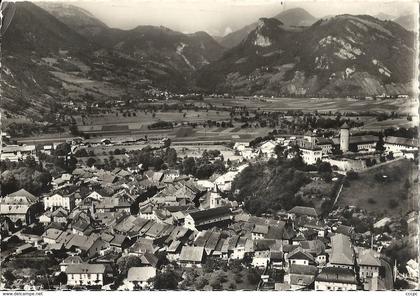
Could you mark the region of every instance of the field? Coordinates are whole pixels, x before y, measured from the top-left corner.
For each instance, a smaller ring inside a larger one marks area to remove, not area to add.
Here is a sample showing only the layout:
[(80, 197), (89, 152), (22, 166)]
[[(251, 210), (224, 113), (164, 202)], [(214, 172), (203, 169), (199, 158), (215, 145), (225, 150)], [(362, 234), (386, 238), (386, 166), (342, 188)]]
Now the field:
[(203, 101), (210, 103), (214, 106), (246, 106), (250, 109), (260, 108), (261, 110), (274, 111), (297, 109), (304, 111), (313, 111), (326, 112), (330, 111), (334, 112), (338, 111), (343, 112), (361, 112), (365, 111), (378, 112), (389, 112), (393, 111), (397, 112), (417, 114), (418, 103), (413, 100), (394, 99), (380, 100), (358, 100), (343, 98), (281, 98), (259, 99), (252, 99), (238, 98), (228, 98), (207, 98)]
[[(418, 210), (418, 166), (409, 160), (401, 159), (375, 168), (375, 167), (359, 174), (359, 179), (350, 181), (349, 187), (344, 186), (338, 201), (338, 206), (355, 206), (376, 214), (383, 214), (389, 216), (402, 216), (414, 209)], [(387, 176), (381, 179), (377, 176)], [(396, 203), (391, 202), (393, 199)]]

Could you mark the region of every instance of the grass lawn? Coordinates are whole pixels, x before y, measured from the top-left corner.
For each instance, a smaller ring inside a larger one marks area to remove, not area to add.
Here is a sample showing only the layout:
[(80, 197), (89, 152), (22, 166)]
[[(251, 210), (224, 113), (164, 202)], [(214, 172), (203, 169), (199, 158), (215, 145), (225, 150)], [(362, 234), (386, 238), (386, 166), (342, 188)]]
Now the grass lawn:
[[(349, 187), (344, 186), (338, 201), (338, 206), (355, 206), (376, 214), (384, 214), (388, 216), (400, 216), (404, 215), (409, 211), (418, 208), (418, 193), (416, 180), (418, 180), (418, 166), (413, 162), (406, 159), (402, 159), (379, 167), (368, 170), (359, 174), (359, 179), (350, 181)], [(388, 181), (379, 181), (374, 176), (378, 174), (387, 176)], [(394, 205), (391, 205), (391, 200), (397, 201)], [(407, 184), (411, 185), (407, 188)]]

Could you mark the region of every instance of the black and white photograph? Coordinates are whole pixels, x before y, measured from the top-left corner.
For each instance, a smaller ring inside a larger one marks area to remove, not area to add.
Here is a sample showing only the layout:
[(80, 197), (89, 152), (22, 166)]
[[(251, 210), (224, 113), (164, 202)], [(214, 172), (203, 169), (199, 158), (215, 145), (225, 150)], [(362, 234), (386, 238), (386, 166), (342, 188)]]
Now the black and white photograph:
[(42, 1), (1, 1), (0, 112), (0, 293), (34, 293), (72, 291), (82, 294), (98, 291), (179, 291), (256, 291), (323, 291), (327, 294), (349, 291), (404, 291), (405, 295), (419, 288), (419, 210), (419, 2), (415, 0), (320, 0), (316, 1), (292, 0), (46, 0)]

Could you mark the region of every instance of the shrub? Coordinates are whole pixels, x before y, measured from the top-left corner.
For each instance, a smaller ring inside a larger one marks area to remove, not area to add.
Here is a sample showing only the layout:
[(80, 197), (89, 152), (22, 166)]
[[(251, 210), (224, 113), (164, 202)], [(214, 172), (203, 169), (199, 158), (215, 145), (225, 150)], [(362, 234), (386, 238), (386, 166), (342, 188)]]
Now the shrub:
[(369, 198), (368, 201), (369, 204), (376, 204), (377, 203), (375, 199), (371, 198)]

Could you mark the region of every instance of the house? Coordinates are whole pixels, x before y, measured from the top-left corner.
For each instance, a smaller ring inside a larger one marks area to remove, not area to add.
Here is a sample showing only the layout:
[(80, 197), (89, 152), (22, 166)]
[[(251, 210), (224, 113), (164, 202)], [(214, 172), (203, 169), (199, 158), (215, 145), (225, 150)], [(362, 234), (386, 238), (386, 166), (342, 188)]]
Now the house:
[(166, 250), (167, 258), (170, 262), (177, 261), (179, 260), (179, 256), (182, 248), (182, 243), (179, 241), (174, 240), (167, 248)]
[(368, 278), (377, 277), (379, 276), (379, 271), (381, 267), (381, 263), (379, 257), (379, 253), (371, 249), (359, 249), (357, 261), (359, 268), (359, 277), (363, 280)]
[(225, 192), (230, 190), (231, 189), (231, 185), (236, 176), (244, 169), (249, 165), (245, 164), (238, 167), (234, 170), (229, 171), (226, 173), (217, 178), (214, 182), (214, 183), (220, 191)]
[(50, 228), (46, 230), (45, 231), (41, 236), (44, 242), (48, 244), (54, 244), (58, 242), (58, 238), (59, 238), (63, 231), (58, 229), (52, 228)]
[(307, 252), (302, 249), (303, 248), (299, 246), (288, 254), (286, 259), (288, 260), (289, 265), (315, 265), (315, 260), (313, 256)]
[(156, 252), (158, 248), (153, 245), (153, 240), (144, 238), (139, 238), (128, 250), (128, 254), (131, 255), (142, 255), (147, 252), (152, 253), (152, 254)]
[(314, 144), (309, 142), (303, 141), (299, 141), (298, 143), (299, 149), (302, 154), (302, 158), (305, 163), (311, 165), (309, 164), (314, 164), (318, 162), (316, 161), (322, 160), (323, 151), (322, 148), (321, 148)]
[(142, 266), (150, 266), (156, 268), (158, 264), (159, 259), (152, 253), (148, 252), (144, 252), (146, 253), (142, 254), (140, 258)]
[(118, 253), (120, 253), (129, 246), (129, 240), (125, 235), (115, 234), (113, 239), (109, 242), (110, 248), (114, 251)]
[(67, 174), (62, 174), (60, 177), (56, 178), (55, 178), (51, 181), (51, 185), (52, 185), (54, 189), (56, 189), (60, 187), (70, 183), (73, 177), (73, 175), (71, 174), (69, 174), (65, 173)]
[(331, 154), (334, 143), (331, 139), (324, 138), (322, 137), (317, 137), (315, 141), (316, 146), (320, 147), (324, 155)]
[(72, 264), (68, 265), (65, 272), (67, 275), (67, 285), (72, 287), (85, 286), (103, 286), (104, 284), (106, 272), (106, 266), (103, 264), (96, 264), (81, 263), (77, 264)]
[(51, 216), (52, 222), (57, 223), (67, 223), (68, 212), (65, 209), (61, 208), (57, 208), (56, 210), (51, 213)]
[(96, 206), (96, 208), (97, 212), (101, 213), (112, 212), (125, 212), (130, 213), (131, 205), (131, 201), (123, 198), (113, 197), (104, 197)]
[(261, 145), (260, 145), (259, 149), (264, 157), (269, 158), (276, 158), (275, 148), (277, 145), (277, 144), (275, 141), (271, 140), (268, 141), (267, 141)]
[(354, 227), (341, 224), (333, 228), (334, 232), (337, 233), (342, 234), (351, 238), (353, 237), (355, 232), (354, 231)]
[(75, 202), (74, 195), (67, 196), (63, 196), (59, 194), (53, 194), (55, 195), (45, 197), (43, 200), (45, 210), (49, 209), (53, 211), (60, 207), (65, 209), (69, 211), (73, 210), (75, 206)]
[(140, 287), (138, 288), (144, 289), (150, 287), (150, 285), (148, 281), (156, 276), (156, 268), (149, 266), (145, 266), (147, 267), (132, 267), (128, 270), (127, 277), (127, 281), (133, 284), (135, 288)]
[(353, 247), (349, 237), (345, 235), (341, 234), (336, 234), (331, 237), (332, 250), (330, 259), (330, 263), (332, 266), (346, 268), (350, 269), (354, 269), (355, 259)]
[(300, 206), (296, 206), (292, 208), (292, 209), (288, 211), (289, 215), (289, 218), (296, 219), (294, 218), (300, 217), (302, 216), (307, 217), (310, 219), (317, 219), (318, 217), (318, 215), (315, 209), (311, 207)]
[(0, 150), (0, 160), (4, 160), (8, 159), (12, 162), (17, 162), (25, 159), (30, 156), (34, 157), (36, 160), (36, 149), (35, 145), (6, 145), (8, 146), (1, 147)]
[(35, 196), (30, 193), (24, 189), (21, 189), (4, 197), (0, 199), (0, 216), (4, 217), (8, 217), (14, 224), (19, 222), (27, 225), (32, 224), (35, 220), (36, 216), (42, 212), (42, 205)]
[(52, 222), (51, 213), (52, 215), (51, 211), (47, 211), (45, 212), (40, 216), (39, 217), (39, 223), (46, 225), (47, 225)]
[(238, 237), (235, 243), (235, 240), (232, 241), (232, 245), (233, 243), (236, 244), (232, 247), (233, 251), (231, 255), (231, 259), (243, 259), (245, 255), (245, 248), (247, 240), (247, 238), (243, 237)]
[(309, 265), (300, 265), (292, 264), (289, 268), (289, 273), (284, 277), (284, 282), (289, 284), (292, 290), (301, 290), (307, 288), (313, 284), (318, 271), (317, 267)]
[(262, 239), (268, 234), (269, 230), (269, 226), (267, 225), (260, 225), (256, 224), (251, 234), (253, 240)]
[(204, 248), (202, 247), (188, 246), (183, 246), (179, 257), (179, 262), (182, 266), (187, 267), (192, 267), (194, 266), (201, 267), (202, 264), (204, 260), (205, 256)]
[(408, 276), (415, 281), (418, 281), (419, 277), (419, 264), (416, 260), (412, 259), (411, 259), (407, 262), (406, 267), (408, 272)]
[(418, 139), (412, 139), (400, 137), (388, 136), (384, 138), (384, 144), (385, 152), (390, 153), (388, 152), (393, 152), (394, 156), (398, 155), (399, 153), (418, 151), (419, 143)]
[(392, 219), (388, 217), (386, 217), (382, 218), (382, 219), (378, 221), (374, 224), (373, 225), (374, 228), (379, 229), (384, 227), (393, 221), (392, 220)]
[(251, 265), (255, 268), (262, 268), (264, 269), (269, 265), (270, 261), (270, 255), (271, 253), (269, 249), (258, 249), (260, 250), (255, 250)]
[(59, 265), (60, 265), (60, 270), (61, 272), (65, 272), (68, 266), (74, 264), (79, 264), (83, 263), (83, 261), (80, 256), (71, 255), (73, 256), (69, 256), (62, 261)]
[(319, 274), (315, 277), (315, 290), (326, 291), (353, 291), (357, 289), (357, 285), (356, 276), (353, 270), (347, 268), (337, 267), (324, 267)]
[(218, 225), (226, 225), (230, 223), (232, 219), (232, 214), (230, 208), (226, 207), (218, 207), (190, 213), (185, 217), (184, 226), (192, 230), (200, 230), (207, 229), (213, 226)]

